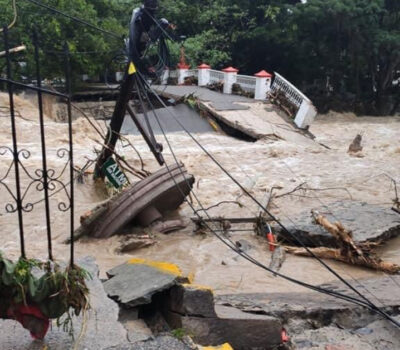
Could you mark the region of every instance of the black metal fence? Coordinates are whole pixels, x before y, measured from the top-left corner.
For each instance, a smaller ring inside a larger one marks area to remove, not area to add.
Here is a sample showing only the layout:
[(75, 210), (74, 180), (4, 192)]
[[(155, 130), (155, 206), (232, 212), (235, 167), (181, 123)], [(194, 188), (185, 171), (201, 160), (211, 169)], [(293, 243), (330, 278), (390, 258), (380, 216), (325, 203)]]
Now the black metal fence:
[[(73, 240), (74, 224), (74, 169), (72, 123), (71, 102), (71, 80), (70, 57), (68, 46), (64, 46), (64, 55), (66, 93), (61, 93), (43, 88), (42, 84), (39, 40), (36, 31), (33, 36), (35, 73), (36, 85), (26, 84), (14, 80), (11, 48), (8, 28), (4, 26), (3, 35), (5, 55), (1, 59), (6, 61), (6, 70), (5, 77), (0, 75), (0, 81), (6, 84), (9, 97), (9, 111), (11, 134), (10, 146), (0, 146), (0, 156), (11, 156), (11, 161), (4, 173), (0, 175), (0, 189), (9, 194), (7, 199), (0, 195), (5, 203), (6, 213), (17, 213), (18, 219), (21, 255), (24, 259), (26, 255), (24, 216), (35, 209), (38, 203), (44, 202), (45, 219), (47, 235), (48, 258), (53, 261), (52, 232), (51, 215), (54, 210), (69, 212), (69, 225), (71, 241), (70, 250), (70, 263), (74, 265), (74, 244)], [(37, 137), (41, 147), (41, 168), (31, 169), (23, 164), (32, 156), (29, 149), (20, 148), (18, 142), (16, 110), (15, 105), (15, 89), (22, 89), (26, 91), (34, 91), (37, 95), (40, 133)], [(43, 99), (44, 95), (51, 95), (66, 103), (67, 107), (68, 139), (68, 147), (59, 148), (56, 155), (61, 159), (66, 159), (61, 171), (57, 172), (48, 166), (48, 156), (46, 146), (46, 137), (44, 117)], [(64, 192), (67, 199), (59, 203), (57, 208), (52, 207), (50, 199), (54, 193)], [(34, 202), (29, 199), (32, 189), (43, 194), (43, 198), (39, 201)], [(64, 176), (69, 170), (69, 183), (63, 181)], [(22, 176), (28, 178), (28, 183), (22, 184), (21, 180)], [(15, 182), (15, 186), (9, 186), (11, 182)], [(16, 181), (11, 181), (14, 175)]]

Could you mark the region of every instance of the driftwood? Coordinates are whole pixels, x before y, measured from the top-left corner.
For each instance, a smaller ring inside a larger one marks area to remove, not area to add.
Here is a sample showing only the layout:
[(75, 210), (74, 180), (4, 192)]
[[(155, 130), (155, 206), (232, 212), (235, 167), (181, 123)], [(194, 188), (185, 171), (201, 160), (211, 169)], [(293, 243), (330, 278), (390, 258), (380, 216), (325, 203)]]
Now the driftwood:
[(285, 247), (285, 250), (289, 253), (300, 256), (311, 256), (310, 252), (320, 258), (327, 259), (331, 259), (354, 265), (361, 266), (391, 274), (395, 274), (400, 272), (400, 266), (392, 263), (383, 261), (374, 254), (374, 248), (380, 245), (380, 243), (364, 242), (365, 243), (356, 242), (353, 240), (351, 231), (346, 230), (340, 222), (332, 223), (326, 218), (317, 212), (313, 212), (313, 215), (316, 222), (336, 238), (339, 246), (337, 249), (320, 247), (307, 250), (303, 248)]
[(350, 145), (348, 151), (348, 153), (354, 153), (361, 152), (363, 149), (362, 144), (361, 146), (362, 140), (362, 135), (360, 134), (358, 134)]
[(269, 97), (270, 102), (276, 105), (282, 109), (289, 117), (293, 118), (295, 117), (298, 110), (298, 107), (291, 102), (286, 96), (284, 92), (282, 90), (278, 90), (274, 92), (270, 92)]

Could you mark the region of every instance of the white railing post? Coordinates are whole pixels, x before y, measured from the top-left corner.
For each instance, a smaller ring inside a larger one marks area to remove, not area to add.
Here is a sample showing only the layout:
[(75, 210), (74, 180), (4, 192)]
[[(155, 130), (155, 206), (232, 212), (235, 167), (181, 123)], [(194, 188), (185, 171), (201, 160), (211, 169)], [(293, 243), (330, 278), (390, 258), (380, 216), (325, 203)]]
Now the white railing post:
[(314, 121), (315, 118), (317, 114), (317, 111), (313, 104), (308, 99), (304, 99), (296, 115), (295, 119), (295, 123), (299, 128), (304, 129), (308, 128)]
[(224, 82), (223, 93), (228, 94), (232, 94), (232, 87), (237, 81), (237, 73), (240, 72), (236, 69), (232, 67), (228, 67), (228, 68), (223, 69), (224, 75)]
[(170, 71), (169, 73), (169, 68), (167, 67), (166, 66), (162, 74), (161, 79), (161, 85), (167, 85), (168, 83), (169, 75)]
[(178, 84), (180, 85), (184, 84), (185, 79), (188, 75), (188, 71), (190, 67), (189, 65), (185, 64), (179, 63), (177, 67), (178, 69)]
[(205, 86), (209, 85), (210, 81), (210, 71), (211, 67), (208, 65), (204, 63), (198, 66), (198, 86)]
[(256, 80), (255, 94), (254, 98), (257, 100), (266, 100), (267, 96), (267, 93), (270, 91), (271, 87), (271, 81), (272, 75), (264, 70), (263, 70), (255, 74)]

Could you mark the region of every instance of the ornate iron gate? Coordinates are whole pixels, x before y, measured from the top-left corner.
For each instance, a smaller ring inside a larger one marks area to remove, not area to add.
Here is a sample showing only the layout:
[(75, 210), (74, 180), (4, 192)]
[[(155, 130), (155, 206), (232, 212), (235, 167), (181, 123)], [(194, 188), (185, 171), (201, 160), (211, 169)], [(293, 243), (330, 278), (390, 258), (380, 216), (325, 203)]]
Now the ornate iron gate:
[[(26, 257), (25, 233), (24, 218), (25, 214), (34, 210), (38, 203), (45, 202), (45, 217), (47, 236), (48, 259), (53, 261), (52, 235), (51, 214), (53, 209), (50, 203), (50, 198), (56, 193), (63, 191), (66, 196), (67, 200), (60, 202), (55, 210), (59, 210), (63, 212), (69, 212), (69, 226), (71, 240), (70, 251), (70, 264), (74, 265), (74, 244), (73, 240), (74, 224), (74, 169), (71, 100), (71, 80), (70, 59), (69, 48), (65, 43), (63, 55), (64, 56), (66, 92), (62, 93), (43, 88), (40, 68), (39, 47), (38, 35), (35, 31), (33, 36), (34, 54), (34, 60), (36, 75), (36, 85), (26, 84), (14, 80), (12, 64), (9, 31), (5, 26), (3, 30), (4, 49), (6, 64), (6, 77), (1, 76), (0, 81), (6, 84), (9, 97), (9, 112), (12, 140), (10, 140), (11, 146), (0, 146), (0, 156), (7, 156), (11, 158), (9, 166), (0, 177), (0, 190), (8, 194), (8, 199), (1, 195), (5, 203), (6, 213), (17, 213), (18, 219), (21, 256)], [(30, 169), (23, 164), (32, 156), (30, 150), (19, 147), (18, 141), (15, 102), (15, 89), (21, 89), (37, 93), (40, 134), (38, 140), (41, 147), (41, 167), (37, 169)], [(68, 147), (57, 149), (57, 157), (66, 160), (61, 172), (57, 173), (55, 169), (49, 168), (47, 160), (48, 156), (46, 146), (46, 138), (44, 117), (43, 98), (46, 95), (54, 96), (67, 104), (68, 141)], [(32, 189), (39, 192), (43, 192), (43, 198), (39, 201), (33, 202), (29, 200), (29, 194)], [(69, 170), (69, 183), (63, 182), (62, 177)], [(22, 175), (29, 179), (29, 183), (22, 185), (21, 180)], [(15, 176), (15, 187), (10, 185), (10, 179)]]

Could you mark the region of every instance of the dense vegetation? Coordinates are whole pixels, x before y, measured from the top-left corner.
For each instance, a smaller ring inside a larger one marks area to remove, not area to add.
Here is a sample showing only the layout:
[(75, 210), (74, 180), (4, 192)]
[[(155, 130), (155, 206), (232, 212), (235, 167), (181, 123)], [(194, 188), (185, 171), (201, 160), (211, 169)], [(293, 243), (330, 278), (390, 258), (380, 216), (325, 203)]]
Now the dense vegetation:
[[(193, 66), (204, 60), (217, 69), (231, 64), (237, 67), (245, 74), (252, 74), (261, 69), (280, 72), (312, 98), (322, 112), (330, 109), (355, 111), (361, 113), (384, 115), (393, 114), (400, 108), (400, 84), (392, 83), (400, 78), (400, 1), (395, 0), (252, 0), (162, 0), (161, 15), (177, 25), (176, 36), (186, 35), (185, 48)], [(37, 26), (50, 47), (61, 49), (63, 41), (67, 39), (71, 51), (76, 53), (73, 60), (76, 71), (92, 74), (101, 72), (117, 50), (123, 48), (123, 41), (92, 30), (60, 16), (56, 16), (24, 0), (18, 0), (19, 18), (13, 31), (14, 39), (29, 44), (33, 23)], [(126, 34), (131, 11), (140, 1), (116, 0), (40, 0), (45, 3), (82, 18), (103, 28), (122, 35)], [(12, 18), (11, 0), (0, 0), (0, 7), (6, 9), (0, 15), (1, 21), (9, 23)], [(48, 57), (46, 68), (47, 76), (58, 76), (61, 67)], [(172, 44), (174, 56), (177, 60), (179, 44)], [(99, 52), (95, 54), (77, 54), (82, 51)]]

